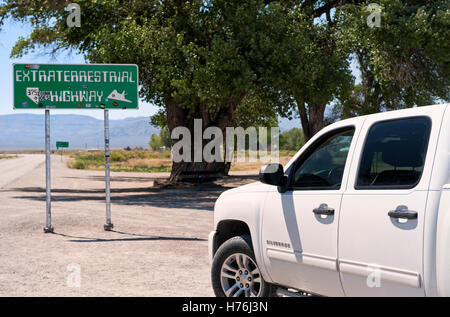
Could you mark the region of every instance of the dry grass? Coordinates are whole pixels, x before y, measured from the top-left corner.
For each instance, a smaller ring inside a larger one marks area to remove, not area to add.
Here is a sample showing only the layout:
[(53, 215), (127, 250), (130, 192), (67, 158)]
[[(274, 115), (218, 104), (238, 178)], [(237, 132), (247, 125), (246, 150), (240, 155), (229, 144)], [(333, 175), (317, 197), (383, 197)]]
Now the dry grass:
[[(165, 172), (170, 171), (171, 165), (170, 151), (163, 151), (165, 152), (143, 150), (137, 151), (115, 150), (117, 151), (111, 151), (110, 160), (110, 165), (111, 171), (147, 172)], [(104, 170), (104, 152), (100, 151), (91, 152), (75, 153), (69, 155), (71, 159), (69, 160), (67, 164), (69, 168), (94, 170)]]
[(0, 154), (0, 159), (9, 159), (16, 158), (19, 156), (17, 155), (6, 155)]
[[(172, 163), (170, 151), (154, 151), (146, 150), (136, 151), (117, 150), (111, 152), (110, 161), (110, 167), (112, 171), (145, 172), (170, 172)], [(100, 151), (91, 152), (73, 153), (69, 154), (70, 159), (67, 164), (69, 168), (93, 170), (104, 170), (104, 152)], [(268, 163), (262, 161), (250, 162), (247, 153), (245, 162), (237, 162), (236, 155), (231, 167), (231, 171), (258, 171), (261, 166)], [(280, 151), (279, 162), (284, 165), (288, 162), (295, 153), (294, 151)]]

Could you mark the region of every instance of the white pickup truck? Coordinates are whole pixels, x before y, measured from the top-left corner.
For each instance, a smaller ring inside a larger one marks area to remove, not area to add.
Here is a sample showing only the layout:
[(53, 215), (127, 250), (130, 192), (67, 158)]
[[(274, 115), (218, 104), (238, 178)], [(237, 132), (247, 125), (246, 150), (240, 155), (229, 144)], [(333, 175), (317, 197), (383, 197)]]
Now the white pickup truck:
[(450, 103), (382, 113), (340, 121), (326, 127), (305, 144), (284, 168), (278, 164), (270, 164), (261, 168), (260, 181), (221, 193), (215, 205), (214, 218), (214, 230), (209, 237), (209, 251), (212, 262), (211, 272), (213, 289), (217, 296), (270, 296), (276, 294), (295, 296), (315, 295), (334, 296), (450, 296)]

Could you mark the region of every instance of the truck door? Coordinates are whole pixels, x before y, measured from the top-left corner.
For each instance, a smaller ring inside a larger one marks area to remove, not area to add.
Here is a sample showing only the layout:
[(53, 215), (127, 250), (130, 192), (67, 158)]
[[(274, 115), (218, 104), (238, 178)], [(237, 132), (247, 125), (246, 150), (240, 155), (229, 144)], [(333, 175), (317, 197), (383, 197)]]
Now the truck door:
[(347, 163), (353, 150), (359, 124), (349, 126), (345, 126), (323, 133), (307, 147), (302, 152), (288, 170), (290, 177), (290, 185), (287, 191), (282, 193), (276, 191), (268, 194), (263, 211), (262, 238), (262, 248), (264, 259), (272, 280), (276, 283), (323, 295), (334, 296), (343, 295), (342, 289), (337, 268), (337, 247), (338, 223), (341, 201), (348, 173)]
[(427, 200), (428, 188), (442, 113), (438, 108), (418, 117), (416, 112), (410, 112), (411, 116), (405, 116), (405, 112), (392, 114), (387, 121), (382, 119), (387, 117), (380, 115), (367, 118), (356, 147), (346, 191), (343, 196), (339, 224), (339, 252), (338, 263), (345, 294), (349, 296), (424, 296), (423, 279), (423, 252), (424, 214)]

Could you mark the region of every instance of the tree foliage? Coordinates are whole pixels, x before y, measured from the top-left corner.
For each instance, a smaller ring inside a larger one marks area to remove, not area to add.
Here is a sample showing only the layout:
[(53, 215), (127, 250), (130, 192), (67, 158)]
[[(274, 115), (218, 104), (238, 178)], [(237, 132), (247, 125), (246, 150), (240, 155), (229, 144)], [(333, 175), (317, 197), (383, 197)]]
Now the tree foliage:
[[(33, 29), (29, 36), (18, 40), (11, 53), (15, 58), (39, 49), (55, 54), (60, 50), (71, 49), (82, 53), (88, 62), (103, 63), (134, 63), (139, 65), (141, 98), (160, 107), (160, 111), (151, 119), (154, 124), (168, 127), (169, 131), (180, 124), (192, 129), (194, 118), (203, 118), (204, 128), (214, 125), (224, 130), (226, 126), (274, 125), (278, 116), (291, 117), (299, 115), (306, 141), (326, 124), (325, 111), (327, 107), (333, 107), (335, 118), (342, 118), (375, 112), (428, 104), (449, 99), (450, 23), (450, 3), (446, 0), (376, 0), (381, 9), (381, 27), (368, 27), (369, 5), (374, 0), (297, 0), (276, 1), (264, 0), (173, 0), (169, 1), (145, 0), (78, 0), (82, 15), (81, 28), (69, 28), (66, 23), (68, 13), (63, 9), (70, 1), (26, 0), (21, 1), (5, 0), (0, 6), (0, 25), (7, 19), (30, 23)], [(362, 79), (356, 82), (350, 67), (352, 59), (358, 64)]]
[(160, 136), (161, 140), (162, 146), (166, 146), (164, 147), (169, 148), (171, 147), (171, 143), (170, 132), (167, 126), (163, 126), (165, 127), (161, 128), (159, 136)]
[(280, 141), (280, 150), (285, 150), (298, 151), (305, 143), (304, 135), (302, 130), (298, 128), (293, 128), (289, 130), (280, 134), (279, 143)]
[(366, 8), (370, 1), (365, 1), (363, 5), (349, 5), (342, 9), (337, 19), (343, 26), (339, 35), (348, 46), (352, 55), (358, 63), (361, 73), (361, 83), (356, 84), (350, 95), (341, 100), (340, 106), (337, 110), (341, 111), (343, 117), (376, 112), (431, 104), (443, 100), (449, 100), (450, 30), (450, 1), (418, 1), (378, 0), (381, 11), (381, 20), (380, 27), (369, 28), (365, 23), (369, 13)]
[(162, 146), (162, 141), (160, 136), (156, 134), (152, 134), (149, 143), (150, 149), (154, 151), (159, 151)]

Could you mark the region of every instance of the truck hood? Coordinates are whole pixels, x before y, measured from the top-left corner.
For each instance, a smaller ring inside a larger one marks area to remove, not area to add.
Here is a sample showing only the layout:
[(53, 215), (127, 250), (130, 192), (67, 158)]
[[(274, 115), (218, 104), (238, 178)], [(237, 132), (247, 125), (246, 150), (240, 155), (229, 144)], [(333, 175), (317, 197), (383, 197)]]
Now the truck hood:
[(252, 223), (256, 223), (260, 213), (261, 206), (269, 192), (277, 191), (277, 187), (275, 186), (264, 184), (260, 182), (255, 182), (228, 190), (222, 193), (217, 200), (214, 207), (214, 226), (216, 227), (219, 222), (223, 220), (238, 220), (248, 224), (249, 227), (252, 228)]
[(264, 184), (258, 181), (259, 182), (255, 182), (244, 185), (228, 190), (224, 191), (220, 196), (225, 196), (239, 194), (251, 193), (266, 192), (271, 192), (277, 190), (277, 187), (272, 185)]

